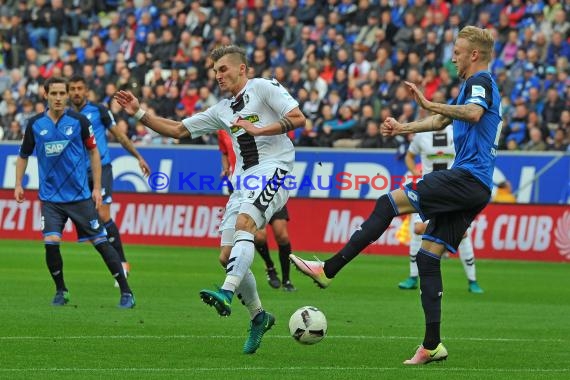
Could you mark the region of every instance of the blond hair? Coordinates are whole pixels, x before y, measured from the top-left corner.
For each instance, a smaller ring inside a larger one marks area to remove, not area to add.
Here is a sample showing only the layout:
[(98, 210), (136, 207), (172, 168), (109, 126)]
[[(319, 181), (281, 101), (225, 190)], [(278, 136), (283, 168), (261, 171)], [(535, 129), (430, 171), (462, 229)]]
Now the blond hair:
[(462, 38), (468, 41), (471, 47), (479, 51), (481, 58), (488, 63), (491, 59), (494, 46), (494, 38), (492, 34), (489, 29), (484, 29), (473, 26), (465, 26), (459, 33), (457, 39)]
[(233, 60), (237, 63), (244, 64), (248, 66), (247, 58), (246, 57), (246, 53), (244, 49), (234, 45), (223, 46), (215, 49), (210, 53), (210, 58), (214, 63), (223, 57), (227, 55), (231, 55)]

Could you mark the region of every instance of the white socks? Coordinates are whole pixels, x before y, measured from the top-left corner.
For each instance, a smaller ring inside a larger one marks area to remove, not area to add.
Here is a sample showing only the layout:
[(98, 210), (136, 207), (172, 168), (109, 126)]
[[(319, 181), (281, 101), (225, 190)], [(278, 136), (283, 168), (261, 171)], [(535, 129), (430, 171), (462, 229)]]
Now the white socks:
[(468, 280), (471, 281), (476, 281), (476, 274), (474, 254), (471, 238), (469, 235), (462, 240), (459, 246), (459, 256), (462, 263)]
[(255, 252), (254, 245), (254, 235), (248, 232), (237, 230), (234, 235), (234, 245), (232, 248), (226, 269), (227, 274), (222, 289), (231, 291), (235, 293), (246, 274), (249, 270), (253, 261)]

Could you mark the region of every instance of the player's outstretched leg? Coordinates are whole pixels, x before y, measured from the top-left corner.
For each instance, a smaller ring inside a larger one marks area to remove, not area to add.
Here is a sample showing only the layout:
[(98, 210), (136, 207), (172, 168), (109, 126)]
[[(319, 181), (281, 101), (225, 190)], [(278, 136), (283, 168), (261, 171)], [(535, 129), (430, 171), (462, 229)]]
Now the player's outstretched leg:
[(382, 196), (377, 200), (373, 211), (366, 221), (353, 233), (349, 241), (337, 254), (324, 262), (303, 260), (294, 255), (290, 255), (291, 262), (304, 274), (313, 279), (319, 287), (326, 288), (338, 272), (364, 249), (378, 239), (386, 230), (389, 226), (393, 218), (398, 214), (392, 194), (388, 194)]
[(313, 261), (309, 260), (304, 260), (294, 254), (290, 254), (289, 257), (291, 261), (300, 272), (313, 279), (313, 280), (319, 287), (323, 289), (329, 286), (332, 280), (325, 275), (324, 270), (324, 265), (325, 263), (319, 260), (315, 257), (316, 260)]
[(265, 311), (261, 311), (252, 319), (250, 323), (249, 334), (242, 351), (246, 354), (251, 354), (255, 353), (260, 346), (263, 337), (266, 332), (270, 330), (275, 323), (275, 317), (271, 314)]

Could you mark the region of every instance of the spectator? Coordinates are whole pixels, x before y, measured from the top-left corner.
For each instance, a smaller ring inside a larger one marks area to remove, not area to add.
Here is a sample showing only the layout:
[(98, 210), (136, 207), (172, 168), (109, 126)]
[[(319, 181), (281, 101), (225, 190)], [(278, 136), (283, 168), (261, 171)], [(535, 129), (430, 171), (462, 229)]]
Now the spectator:
[(548, 145), (548, 150), (553, 151), (557, 151), (564, 152), (566, 151), (568, 147), (568, 143), (566, 139), (566, 132), (563, 128), (559, 128), (555, 131), (552, 143)]
[(545, 151), (547, 148), (547, 146), (543, 139), (542, 133), (539, 128), (534, 127), (530, 129), (529, 134), (530, 137), (528, 143), (524, 144), (522, 150), (527, 151)]
[(9, 126), (9, 128), (4, 134), (4, 138), (2, 139), (9, 141), (21, 141), (23, 138), (23, 134), (22, 129), (20, 125), (17, 121), (12, 121)]

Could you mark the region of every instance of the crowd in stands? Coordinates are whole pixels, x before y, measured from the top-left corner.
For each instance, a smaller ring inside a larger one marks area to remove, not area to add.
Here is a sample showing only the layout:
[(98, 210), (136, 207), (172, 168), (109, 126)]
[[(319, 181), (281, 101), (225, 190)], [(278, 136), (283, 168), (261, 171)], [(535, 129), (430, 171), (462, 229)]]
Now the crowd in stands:
[(0, 0), (0, 132), (5, 140), (20, 140), (29, 117), (44, 110), (42, 83), (51, 76), (85, 75), (91, 90), (90, 99), (110, 107), (119, 125), (133, 140), (142, 144), (179, 143), (201, 144), (214, 143), (214, 136), (186, 141), (171, 141), (152, 134), (118, 108), (111, 97), (119, 89), (130, 90), (141, 98), (145, 107), (165, 117), (180, 119), (213, 105), (221, 97), (207, 58), (209, 52), (218, 46), (236, 44), (246, 49), (250, 64), (250, 76), (275, 77), (297, 98), (308, 121), (305, 129), (291, 135), (297, 146), (405, 149), (407, 138), (383, 138), (379, 133), (380, 124), (388, 115), (404, 122), (424, 116), (401, 84), (404, 79), (420, 85), (429, 100), (451, 102), (459, 91), (460, 84), (452, 59), (454, 38), (465, 24), (491, 29), (496, 37), (495, 56), (490, 68), (501, 90), (504, 121), (499, 149), (531, 151), (567, 151), (570, 139), (570, 0), (453, 0), (202, 0), (153, 1), (149, 0)]

